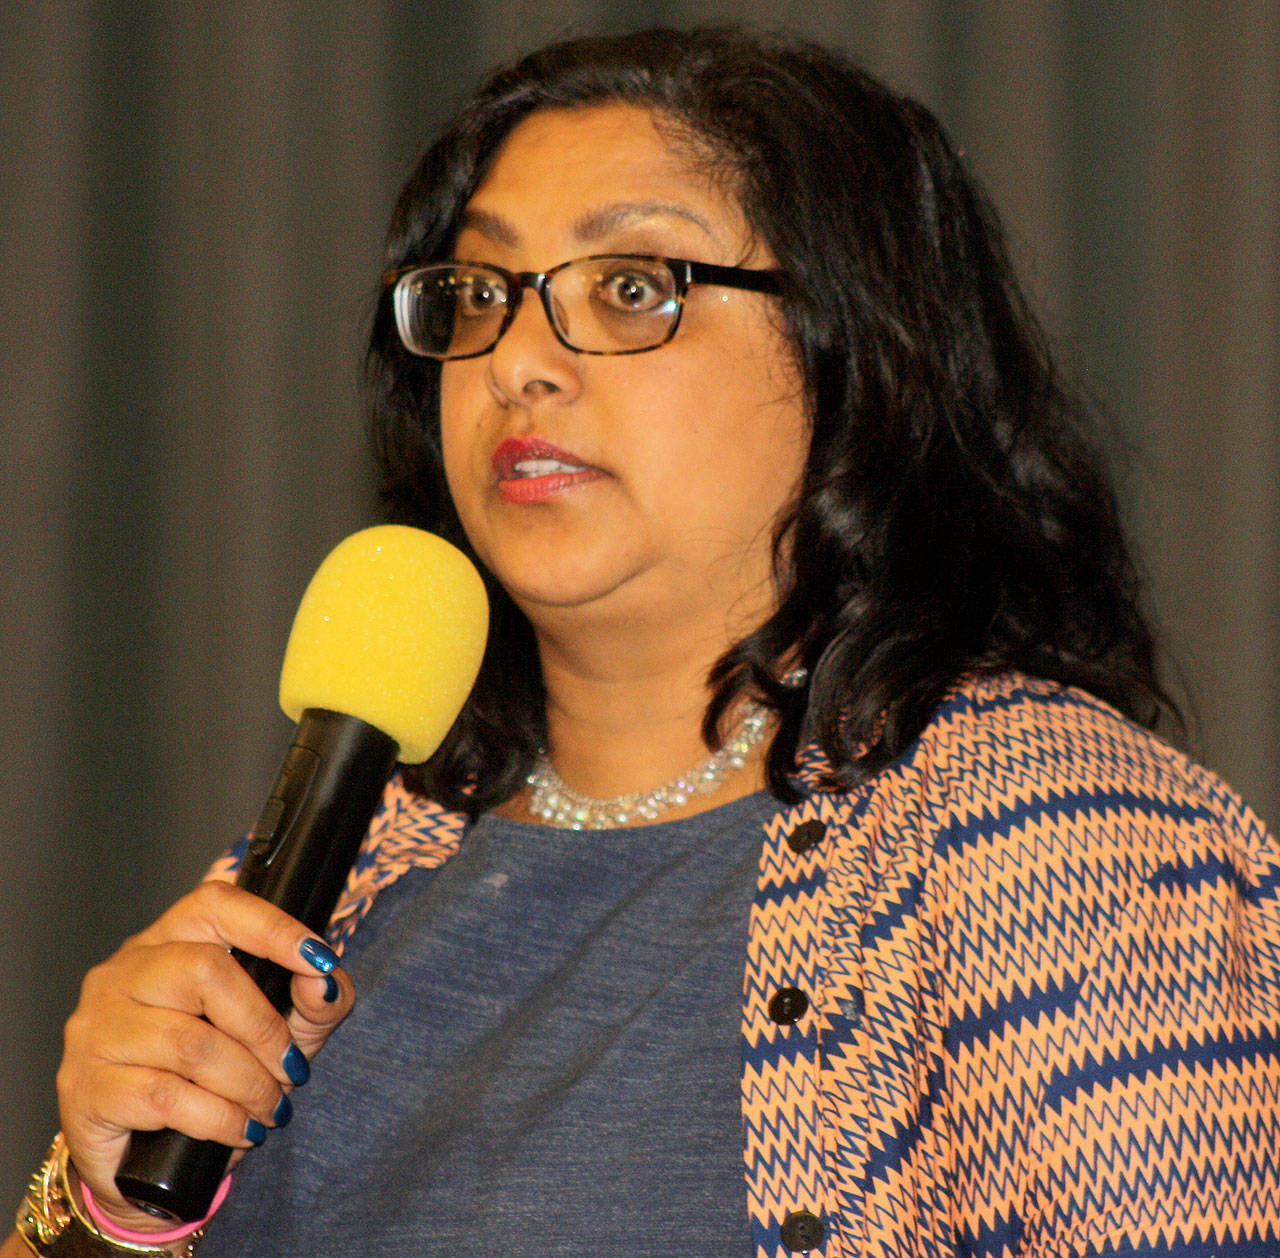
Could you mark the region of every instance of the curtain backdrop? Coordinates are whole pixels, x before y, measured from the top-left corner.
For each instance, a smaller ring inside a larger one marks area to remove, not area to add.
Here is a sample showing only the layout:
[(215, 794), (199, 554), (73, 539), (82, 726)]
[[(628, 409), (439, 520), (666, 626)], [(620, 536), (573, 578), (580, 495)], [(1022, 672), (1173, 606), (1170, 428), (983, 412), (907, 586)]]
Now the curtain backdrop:
[[(361, 336), (392, 196), (425, 136), (488, 64), (553, 35), (661, 22), (777, 22), (775, 3), (378, 0), (190, 5), (149, 0), (11, 0), (0, 8), (0, 406), (4, 425), (0, 651), (3, 667), (0, 1025), (0, 1202), (13, 1201), (55, 1124), (51, 1087), (63, 1023), (84, 970), (152, 918), (255, 816), (290, 733), (273, 699), (287, 625), (310, 572), (340, 535), (374, 519), (356, 391)], [(1137, 0), (1099, 6), (1070, 0), (797, 0), (785, 8), (794, 29), (843, 47), (939, 112), (1004, 212), (1024, 275), (1066, 361), (1114, 421), (1127, 501), (1178, 684), (1192, 701), (1191, 746), (1280, 824), (1280, 213), (1280, 8), (1270, 0)]]

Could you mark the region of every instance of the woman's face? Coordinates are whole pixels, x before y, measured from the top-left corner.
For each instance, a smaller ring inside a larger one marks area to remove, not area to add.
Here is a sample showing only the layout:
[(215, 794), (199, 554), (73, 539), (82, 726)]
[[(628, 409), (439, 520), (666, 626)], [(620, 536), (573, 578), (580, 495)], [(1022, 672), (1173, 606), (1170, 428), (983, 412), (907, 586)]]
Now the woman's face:
[[(442, 431), (446, 478), (472, 546), (537, 627), (587, 623), (736, 636), (766, 617), (774, 605), (770, 543), (774, 521), (796, 492), (807, 450), (808, 422), (801, 380), (773, 298), (747, 291), (691, 285), (679, 328), (671, 342), (649, 352), (627, 356), (585, 356), (559, 344), (533, 291), (526, 290), (517, 316), (489, 355), (443, 364)], [(592, 253), (647, 253), (721, 264), (767, 267), (774, 261), (753, 238), (737, 202), (662, 138), (647, 110), (624, 104), (534, 113), (512, 132), (467, 209), (453, 256), (519, 271), (542, 271)]]

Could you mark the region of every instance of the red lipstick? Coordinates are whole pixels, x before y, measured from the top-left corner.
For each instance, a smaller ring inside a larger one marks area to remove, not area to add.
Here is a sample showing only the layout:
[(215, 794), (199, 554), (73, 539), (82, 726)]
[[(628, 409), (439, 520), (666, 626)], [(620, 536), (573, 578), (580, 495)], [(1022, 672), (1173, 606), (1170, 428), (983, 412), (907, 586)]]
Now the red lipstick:
[(564, 491), (600, 478), (606, 474), (601, 469), (584, 463), (575, 455), (539, 438), (513, 438), (505, 438), (495, 450), (492, 459), (499, 496), (506, 501), (518, 504), (532, 504), (542, 502)]

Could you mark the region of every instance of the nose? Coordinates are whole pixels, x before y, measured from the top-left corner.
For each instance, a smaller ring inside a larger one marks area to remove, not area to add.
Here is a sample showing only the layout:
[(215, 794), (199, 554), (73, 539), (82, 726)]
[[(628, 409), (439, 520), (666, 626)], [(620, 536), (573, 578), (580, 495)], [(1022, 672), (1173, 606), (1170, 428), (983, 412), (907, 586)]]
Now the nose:
[(564, 345), (557, 337), (543, 299), (545, 280), (537, 273), (521, 273), (516, 277), (519, 281), (514, 314), (491, 351), (489, 376), (491, 387), (504, 403), (525, 403), (551, 396), (560, 401), (571, 401), (581, 390), (580, 366), (581, 356)]

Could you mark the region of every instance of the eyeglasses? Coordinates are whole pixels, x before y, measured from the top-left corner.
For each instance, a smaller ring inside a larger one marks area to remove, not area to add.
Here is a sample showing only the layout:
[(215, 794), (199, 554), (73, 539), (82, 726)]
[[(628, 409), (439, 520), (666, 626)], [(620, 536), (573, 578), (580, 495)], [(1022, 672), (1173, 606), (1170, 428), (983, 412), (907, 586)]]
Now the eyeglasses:
[(491, 351), (516, 316), (525, 288), (532, 288), (539, 297), (558, 342), (575, 352), (597, 355), (633, 354), (655, 349), (672, 339), (679, 325), (686, 293), (691, 284), (708, 284), (764, 293), (781, 291), (781, 271), (757, 270), (648, 255), (598, 255), (567, 261), (545, 272), (514, 272), (488, 264), (448, 261), (390, 274), (387, 283), (394, 281), (393, 306), (401, 341), (411, 353), (444, 361), (476, 357)]

